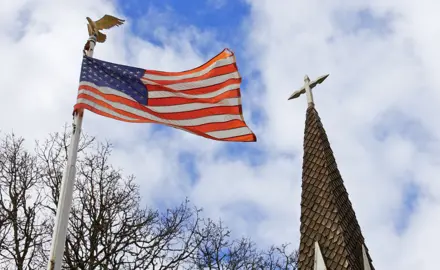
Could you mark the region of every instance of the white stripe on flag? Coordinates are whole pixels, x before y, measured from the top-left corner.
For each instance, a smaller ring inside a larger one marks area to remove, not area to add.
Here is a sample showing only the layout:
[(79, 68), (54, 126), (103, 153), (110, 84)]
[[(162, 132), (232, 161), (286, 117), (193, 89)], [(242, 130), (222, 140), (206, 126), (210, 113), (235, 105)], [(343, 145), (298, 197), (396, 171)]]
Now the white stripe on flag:
[(227, 138), (240, 136), (245, 135), (252, 134), (252, 131), (247, 127), (241, 127), (239, 128), (231, 129), (227, 130), (223, 130), (210, 132), (207, 132), (207, 134), (213, 137), (221, 139)]
[(187, 98), (191, 99), (202, 98), (213, 98), (227, 92), (232, 90), (239, 89), (240, 85), (241, 84), (235, 83), (237, 84), (231, 84), (212, 92), (204, 94), (189, 94), (170, 91), (149, 91), (148, 96), (150, 98), (159, 98), (176, 97)]

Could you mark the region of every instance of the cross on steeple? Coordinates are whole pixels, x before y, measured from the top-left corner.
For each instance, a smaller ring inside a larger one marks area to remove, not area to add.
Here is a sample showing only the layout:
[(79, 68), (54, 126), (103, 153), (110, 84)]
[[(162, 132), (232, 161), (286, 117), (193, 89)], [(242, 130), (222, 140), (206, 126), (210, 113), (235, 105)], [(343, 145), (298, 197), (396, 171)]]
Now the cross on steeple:
[(308, 105), (313, 104), (313, 97), (312, 90), (317, 84), (321, 84), (329, 75), (330, 74), (325, 74), (327, 75), (324, 75), (315, 80), (316, 81), (310, 82), (309, 76), (305, 75), (304, 80), (304, 86), (300, 89), (294, 92), (288, 99), (289, 100), (294, 99), (298, 97), (302, 94), (306, 93), (307, 97)]
[(348, 196), (327, 136), (313, 101), (312, 89), (318, 84), (322, 83), (329, 75), (323, 75), (311, 83), (307, 75), (304, 79), (304, 86), (290, 96), (289, 100), (298, 97), (302, 94), (306, 93), (308, 102), (304, 135), (304, 151), (302, 171), (302, 181), (300, 229), (300, 242), (298, 262), (298, 270), (374, 270), (364, 239), (353, 208)]

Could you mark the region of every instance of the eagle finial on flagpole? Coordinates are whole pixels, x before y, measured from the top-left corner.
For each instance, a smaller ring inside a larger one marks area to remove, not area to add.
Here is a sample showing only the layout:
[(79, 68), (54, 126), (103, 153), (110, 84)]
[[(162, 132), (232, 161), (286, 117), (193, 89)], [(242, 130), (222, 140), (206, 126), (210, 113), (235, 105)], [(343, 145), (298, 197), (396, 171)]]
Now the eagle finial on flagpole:
[[(95, 38), (95, 42), (104, 43), (106, 40), (106, 36), (104, 33), (100, 32), (100, 30), (109, 29), (115, 26), (120, 26), (126, 21), (107, 14), (103, 16), (103, 17), (96, 21), (93, 21), (90, 17), (86, 17), (87, 21), (88, 21), (88, 25), (87, 25), (89, 36)], [(84, 48), (84, 53), (86, 53), (90, 48), (90, 42), (91, 40), (89, 39), (86, 44)]]
[(94, 34), (97, 38), (97, 42), (101, 43), (105, 42), (107, 36), (98, 30), (109, 29), (115, 26), (120, 26), (126, 21), (107, 14), (103, 16), (103, 17), (96, 21), (93, 21), (90, 17), (86, 17), (87, 20), (89, 24), (88, 25), (88, 31), (90, 36)]

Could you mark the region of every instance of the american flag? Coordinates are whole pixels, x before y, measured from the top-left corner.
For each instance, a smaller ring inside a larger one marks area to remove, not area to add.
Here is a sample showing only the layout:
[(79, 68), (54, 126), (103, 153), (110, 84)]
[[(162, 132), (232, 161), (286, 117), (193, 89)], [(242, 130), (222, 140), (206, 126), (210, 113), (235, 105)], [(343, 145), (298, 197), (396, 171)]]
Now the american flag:
[(86, 109), (103, 116), (127, 122), (146, 123), (157, 123), (181, 129), (211, 139), (223, 141), (248, 142), (256, 141), (256, 137), (246, 124), (243, 117), (240, 90), (241, 77), (238, 71), (234, 54), (230, 50), (226, 49), (204, 64), (191, 70), (180, 72), (168, 72), (142, 69), (103, 61), (84, 55), (82, 65), (77, 103), (74, 108), (75, 110)]

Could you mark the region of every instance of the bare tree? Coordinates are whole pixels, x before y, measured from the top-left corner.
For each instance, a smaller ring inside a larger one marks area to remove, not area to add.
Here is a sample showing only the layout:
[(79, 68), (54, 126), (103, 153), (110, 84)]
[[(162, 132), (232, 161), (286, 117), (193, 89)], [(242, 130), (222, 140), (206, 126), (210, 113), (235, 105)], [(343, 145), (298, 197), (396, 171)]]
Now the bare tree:
[(205, 227), (203, 220), (199, 215), (202, 209), (193, 208), (189, 206), (189, 201), (187, 200), (179, 206), (173, 209), (169, 209), (164, 213), (158, 214), (156, 220), (147, 227), (142, 228), (146, 237), (137, 242), (137, 246), (136, 263), (129, 269), (178, 269), (189, 262), (191, 256), (209, 236), (212, 232)]
[(268, 250), (263, 252), (263, 259), (264, 257), (262, 269), (275, 270), (275, 269), (280, 270), (298, 270), (298, 250), (288, 250), (289, 244), (283, 244), (280, 246), (273, 246)]
[[(83, 136), (78, 157), (75, 187), (63, 260), (63, 269), (153, 269), (157, 270), (176, 269), (294, 269), (295, 257), (286, 251), (286, 246), (274, 247), (267, 250), (259, 250), (254, 242), (248, 239), (235, 240), (231, 238), (229, 230), (219, 223), (203, 219), (200, 214), (202, 210), (191, 205), (188, 200), (173, 208), (161, 211), (142, 206), (139, 186), (136, 184), (133, 176), (125, 176), (111, 165), (110, 160), (112, 146), (108, 143), (102, 144), (87, 136)], [(1, 189), (0, 206), (0, 259), (0, 269), (8, 269), (14, 262), (17, 266), (12, 269), (43, 269), (47, 262), (63, 170), (66, 163), (69, 135), (65, 132), (50, 135), (49, 139), (36, 146), (36, 155), (31, 155), (23, 149), (22, 140), (9, 136), (1, 143), (0, 154), (0, 185)]]
[(203, 242), (191, 258), (191, 262), (186, 269), (233, 270), (243, 269), (262, 270), (297, 270), (297, 254), (293, 251), (289, 252), (286, 244), (279, 246), (273, 246), (266, 250), (259, 250), (254, 242), (247, 238), (235, 239), (231, 239), (230, 232), (227, 228), (223, 227), (222, 222), (216, 223), (211, 222), (206, 226), (211, 233)]
[(42, 242), (45, 235), (44, 229), (46, 225), (47, 220), (41, 213), (43, 199), (41, 189), (41, 172), (37, 165), (36, 157), (32, 155), (23, 148), (23, 138), (18, 138), (13, 135), (7, 135), (0, 141), (0, 251), (0, 268), (5, 269), (16, 269), (20, 270), (29, 269), (41, 269), (43, 261), (41, 260)]

